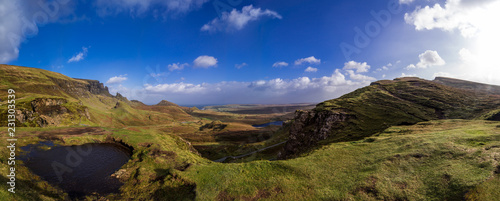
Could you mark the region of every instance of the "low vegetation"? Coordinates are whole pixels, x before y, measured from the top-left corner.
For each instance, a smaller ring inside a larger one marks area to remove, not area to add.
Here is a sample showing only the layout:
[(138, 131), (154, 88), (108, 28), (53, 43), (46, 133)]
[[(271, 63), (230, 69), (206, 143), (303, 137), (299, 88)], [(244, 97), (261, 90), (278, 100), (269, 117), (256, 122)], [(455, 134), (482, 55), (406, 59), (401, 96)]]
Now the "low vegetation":
[[(293, 159), (275, 161), (277, 154), (284, 147), (282, 143), (288, 140), (292, 127), (293, 109), (312, 109), (312, 105), (233, 105), (209, 107), (204, 110), (181, 107), (167, 101), (151, 106), (135, 101), (130, 101), (118, 94), (113, 97), (99, 81), (73, 79), (57, 73), (38, 69), (0, 65), (0, 113), (5, 114), (8, 87), (16, 89), (17, 108), (39, 118), (52, 119), (55, 124), (40, 124), (36, 119), (17, 124), (17, 147), (49, 140), (60, 145), (77, 145), (93, 142), (113, 142), (133, 147), (131, 160), (115, 173), (124, 184), (119, 194), (101, 195), (87, 195), (86, 200), (266, 200), (493, 200), (498, 197), (500, 178), (500, 123), (484, 119), (496, 120), (500, 106), (500, 97), (492, 92), (481, 92), (482, 87), (452, 80), (441, 81), (457, 85), (453, 87), (430, 81), (412, 78), (378, 82), (337, 99), (323, 102), (313, 109), (317, 112), (326, 111), (349, 113), (353, 118), (338, 124), (346, 127), (342, 130), (337, 130), (335, 135)], [(9, 193), (6, 188), (0, 188), (0, 200), (68, 200), (68, 194), (35, 175), (18, 160), (16, 168), (17, 179), (16, 194)], [(35, 100), (44, 100), (53, 111), (37, 110), (32, 107)], [(242, 157), (229, 159), (222, 163), (211, 161), (228, 156), (244, 155), (277, 144), (277, 146)], [(270, 121), (286, 121), (285, 125), (256, 128), (251, 125), (266, 123)], [(7, 160), (0, 156), (0, 172), (8, 172)], [(0, 141), (6, 146), (7, 128), (0, 129)], [(8, 149), (0, 149), (0, 155), (8, 156)], [(0, 183), (7, 183), (7, 177), (0, 176)]]
[(263, 198), (274, 200), (387, 200), (461, 200), (467, 197), (476, 199), (493, 200), (498, 193), (494, 190), (498, 185), (498, 175), (495, 171), (499, 164), (498, 157), (500, 145), (500, 130), (496, 127), (498, 122), (457, 120), (443, 120), (422, 123), (411, 126), (398, 126), (392, 127), (370, 138), (358, 141), (334, 143), (320, 148), (302, 157), (285, 161), (258, 161), (236, 164), (223, 164), (215, 163), (195, 165), (181, 174), (197, 185), (197, 200), (221, 200)]

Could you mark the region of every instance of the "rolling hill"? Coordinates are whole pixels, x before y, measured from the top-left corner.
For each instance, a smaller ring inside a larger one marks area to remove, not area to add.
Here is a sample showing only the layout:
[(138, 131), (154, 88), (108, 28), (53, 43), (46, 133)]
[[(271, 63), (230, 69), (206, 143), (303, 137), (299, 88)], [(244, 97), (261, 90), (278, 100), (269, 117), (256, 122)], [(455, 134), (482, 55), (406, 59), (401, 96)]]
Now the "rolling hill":
[(338, 141), (358, 140), (384, 130), (391, 126), (402, 125), (411, 125), (425, 121), (443, 119), (494, 119), (500, 111), (500, 95), (492, 93), (497, 86), (487, 85), (453, 79), (439, 78), (433, 81), (416, 78), (400, 78), (393, 80), (385, 80), (374, 82), (369, 86), (361, 88), (338, 98), (320, 103), (312, 111), (297, 111), (294, 119), (289, 128), (289, 139), (279, 158), (289, 158), (309, 150), (318, 145)]
[[(5, 65), (0, 65), (0, 113), (6, 113), (7, 88), (16, 89), (16, 122), (20, 127), (16, 131), (19, 147), (50, 140), (59, 146), (81, 145), (87, 143), (117, 143), (130, 148), (133, 152), (130, 160), (115, 173), (123, 183), (119, 193), (104, 195), (90, 194), (81, 199), (94, 200), (494, 200), (499, 197), (500, 175), (500, 123), (494, 120), (500, 116), (500, 98), (494, 86), (447, 78), (438, 78), (433, 81), (416, 78), (403, 78), (379, 81), (336, 99), (324, 101), (310, 110), (297, 110), (293, 119), (280, 128), (253, 128), (252, 124), (289, 117), (275, 112), (272, 107), (243, 105), (236, 111), (232, 106), (217, 107), (219, 111), (184, 108), (167, 101), (151, 106), (117, 95), (111, 95), (103, 84), (93, 80), (77, 79), (41, 69)], [(8, 193), (5, 187), (0, 189), (0, 200), (69, 200), (68, 193), (61, 190), (57, 185), (46, 182), (23, 165), (22, 161), (17, 161), (16, 176), (19, 188), (16, 194)], [(251, 155), (234, 163), (220, 163), (209, 160), (200, 154), (204, 152), (215, 158), (225, 155), (246, 153), (287, 140), (279, 155), (283, 160), (262, 160), (261, 155), (276, 155), (277, 149)], [(0, 171), (8, 172), (7, 160), (0, 158)], [(7, 142), (7, 129), (0, 129), (0, 141)], [(0, 126), (5, 126), (5, 115), (1, 115)], [(0, 183), (8, 182), (7, 176), (0, 176)], [(8, 149), (0, 149), (0, 155), (8, 155)]]

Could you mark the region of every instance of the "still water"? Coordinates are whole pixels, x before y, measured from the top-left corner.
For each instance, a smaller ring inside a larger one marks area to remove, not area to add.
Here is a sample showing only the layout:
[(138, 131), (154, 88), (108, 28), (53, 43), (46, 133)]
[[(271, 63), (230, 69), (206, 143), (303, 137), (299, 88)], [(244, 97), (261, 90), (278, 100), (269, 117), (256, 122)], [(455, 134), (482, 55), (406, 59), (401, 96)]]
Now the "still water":
[(58, 186), (66, 192), (73, 198), (96, 193), (103, 195), (114, 193), (119, 193), (119, 187), (123, 184), (117, 179), (110, 176), (129, 160), (131, 155), (131, 151), (125, 147), (112, 143), (92, 143), (75, 146), (59, 146), (49, 142), (41, 142), (38, 144), (25, 146), (21, 148), (25, 153), (21, 158), (25, 165), (34, 173), (50, 183)]

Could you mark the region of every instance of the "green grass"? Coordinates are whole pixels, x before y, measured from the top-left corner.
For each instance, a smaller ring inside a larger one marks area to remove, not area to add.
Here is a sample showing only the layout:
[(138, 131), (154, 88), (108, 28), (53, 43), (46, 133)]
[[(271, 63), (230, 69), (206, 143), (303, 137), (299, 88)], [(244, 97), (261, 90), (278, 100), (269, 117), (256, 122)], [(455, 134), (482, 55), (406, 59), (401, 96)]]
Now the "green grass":
[[(500, 130), (493, 124), (482, 121), (447, 121), (425, 122), (429, 125), (421, 125), (392, 127), (369, 140), (335, 143), (323, 147), (305, 156), (285, 161), (257, 161), (239, 164), (220, 164), (214, 163), (195, 166), (182, 174), (197, 184), (197, 200), (215, 200), (222, 197), (241, 199), (250, 198), (262, 195), (272, 200), (294, 200), (298, 199), (313, 200), (373, 200), (377, 199), (390, 200), (454, 200), (463, 198), (465, 193), (493, 176), (494, 165), (499, 164), (491, 156), (498, 152), (498, 148), (486, 150), (487, 146), (500, 145)], [(483, 145), (464, 143), (464, 140), (483, 141), (488, 139)], [(490, 182), (485, 188), (494, 188), (495, 182)]]

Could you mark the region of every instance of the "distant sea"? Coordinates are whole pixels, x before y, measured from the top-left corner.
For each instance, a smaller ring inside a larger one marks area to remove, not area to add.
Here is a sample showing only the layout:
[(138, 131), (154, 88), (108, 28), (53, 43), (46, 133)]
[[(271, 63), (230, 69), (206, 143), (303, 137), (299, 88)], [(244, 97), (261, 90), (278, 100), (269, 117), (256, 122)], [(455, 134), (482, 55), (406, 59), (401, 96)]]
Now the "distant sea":
[(199, 109), (202, 109), (207, 106), (212, 106), (221, 105), (225, 105), (223, 104), (206, 104), (202, 105), (178, 105), (184, 107), (188, 107), (192, 108), (190, 107), (195, 107)]

